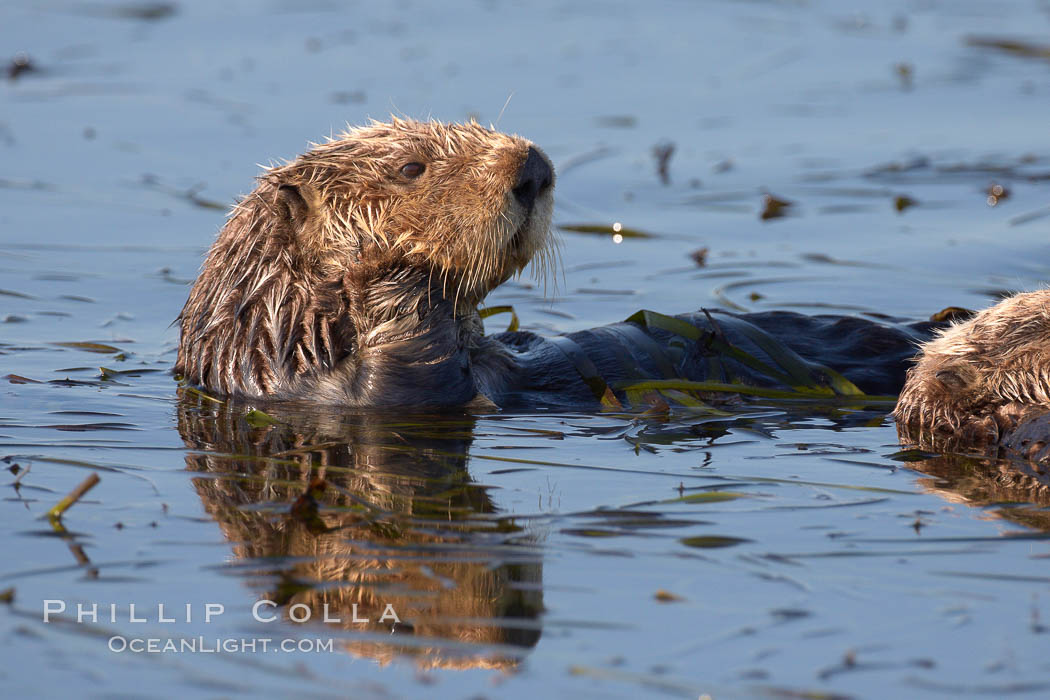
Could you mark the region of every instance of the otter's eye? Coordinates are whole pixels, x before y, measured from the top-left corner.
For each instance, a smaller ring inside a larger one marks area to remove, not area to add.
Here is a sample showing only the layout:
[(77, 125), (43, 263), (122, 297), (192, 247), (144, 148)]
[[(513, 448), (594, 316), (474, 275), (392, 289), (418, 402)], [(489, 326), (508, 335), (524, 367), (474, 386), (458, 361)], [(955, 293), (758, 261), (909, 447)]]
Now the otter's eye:
[(411, 179), (417, 178), (424, 172), (425, 168), (424, 164), (416, 162), (411, 162), (401, 167), (400, 172), (404, 177)]

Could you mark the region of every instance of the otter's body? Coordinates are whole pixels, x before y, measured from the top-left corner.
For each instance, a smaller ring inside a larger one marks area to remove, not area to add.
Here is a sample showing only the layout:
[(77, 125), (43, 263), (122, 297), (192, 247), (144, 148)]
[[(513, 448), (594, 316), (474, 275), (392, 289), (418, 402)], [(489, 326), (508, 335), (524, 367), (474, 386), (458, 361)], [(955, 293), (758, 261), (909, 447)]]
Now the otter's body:
[[(740, 382), (790, 389), (793, 379), (826, 381), (835, 371), (869, 394), (896, 394), (914, 345), (930, 336), (929, 325), (895, 326), (859, 318), (803, 315), (784, 312), (739, 315), (722, 312), (686, 314), (676, 320), (687, 335), (628, 322), (548, 339), (524, 332), (485, 336), (476, 307), (490, 291), (535, 259), (545, 266), (553, 260), (554, 243), (550, 231), (554, 173), (545, 155), (529, 141), (478, 126), (395, 120), (354, 130), (314, 148), (290, 163), (265, 171), (255, 190), (235, 207), (208, 256), (181, 315), (181, 338), (175, 371), (188, 382), (214, 392), (241, 397), (307, 401), (353, 407), (388, 406), (436, 407), (445, 406), (588, 407), (599, 404), (616, 382), (653, 378)], [(786, 356), (793, 369), (771, 374), (755, 369), (776, 367)], [(731, 357), (721, 357), (711, 346), (719, 344)], [(740, 349), (753, 359), (740, 362)]]

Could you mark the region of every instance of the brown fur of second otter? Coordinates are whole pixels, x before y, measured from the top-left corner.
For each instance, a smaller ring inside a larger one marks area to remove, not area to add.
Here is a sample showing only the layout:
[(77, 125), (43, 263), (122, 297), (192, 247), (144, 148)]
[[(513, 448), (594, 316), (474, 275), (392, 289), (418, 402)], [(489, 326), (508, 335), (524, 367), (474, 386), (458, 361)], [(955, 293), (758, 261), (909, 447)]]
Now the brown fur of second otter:
[(281, 399), (303, 399), (348, 406), (403, 405), (464, 405), (478, 394), (470, 369), (470, 350), (482, 340), (476, 306), (488, 292), (537, 257), (542, 265), (551, 262), (554, 243), (549, 230), (553, 201), (553, 169), (545, 155), (529, 141), (471, 124), (447, 124), (396, 119), (349, 131), (290, 162), (264, 172), (256, 189), (236, 206), (212, 248), (180, 316), (181, 336), (175, 372), (191, 383), (223, 394)]
[(954, 324), (923, 345), (916, 364), (909, 372), (894, 414), (903, 435), (914, 438), (953, 436), (964, 442), (997, 442), (1002, 435), (1033, 414), (1050, 411), (1050, 289), (1015, 295), (961, 323)]

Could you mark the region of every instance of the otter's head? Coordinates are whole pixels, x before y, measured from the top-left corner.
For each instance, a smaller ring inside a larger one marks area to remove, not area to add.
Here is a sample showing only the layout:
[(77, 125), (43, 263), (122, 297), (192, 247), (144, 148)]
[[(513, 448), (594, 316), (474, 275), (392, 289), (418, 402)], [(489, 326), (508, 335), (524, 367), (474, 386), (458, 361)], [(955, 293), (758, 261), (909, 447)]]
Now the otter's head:
[(211, 250), (180, 317), (182, 331), (175, 372), (194, 384), (232, 395), (301, 398), (346, 405), (461, 405), (477, 393), (469, 357), (481, 334), (476, 306), (492, 289), (536, 259), (545, 274), (555, 248), (550, 230), (554, 173), (547, 156), (527, 140), (486, 129), (475, 123), (462, 125), (396, 120), (353, 130), (314, 148), (290, 163), (266, 170), (254, 191), (236, 206)]
[(373, 122), (370, 126), (353, 129), (308, 151), (291, 163), (270, 169), (262, 178), (257, 194), (271, 200), (300, 253), (326, 266), (348, 267), (396, 258), (398, 265), (421, 268), (442, 282), (446, 295), (471, 307), (535, 258), (544, 274), (551, 261), (554, 243), (549, 229), (553, 205), (554, 171), (548, 158), (530, 141), (487, 129), (476, 123), (452, 124), (395, 119), (390, 123)]

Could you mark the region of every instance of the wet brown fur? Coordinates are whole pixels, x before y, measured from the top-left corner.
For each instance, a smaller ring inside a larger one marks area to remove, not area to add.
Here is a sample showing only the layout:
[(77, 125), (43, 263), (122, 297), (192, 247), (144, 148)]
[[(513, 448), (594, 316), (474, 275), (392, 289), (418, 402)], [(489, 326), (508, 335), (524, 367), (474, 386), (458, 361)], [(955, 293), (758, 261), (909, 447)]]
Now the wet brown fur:
[(1015, 295), (961, 323), (954, 324), (923, 345), (915, 366), (910, 370), (894, 414), (902, 433), (912, 439), (952, 436), (967, 442), (994, 442), (1031, 414), (1050, 410), (1050, 289)]
[[(531, 142), (471, 124), (449, 124), (396, 119), (349, 131), (313, 148), (290, 163), (265, 170), (255, 190), (235, 206), (210, 252), (180, 317), (181, 337), (175, 371), (190, 383), (218, 393), (250, 397), (301, 398), (341, 405), (464, 404), (477, 394), (470, 373), (470, 351), (480, 336), (476, 307), (486, 294), (536, 257), (542, 274), (552, 262), (554, 249), (549, 230), (552, 191), (541, 193), (530, 213), (511, 194)], [(400, 172), (405, 163), (423, 163), (425, 172), (414, 180)]]

